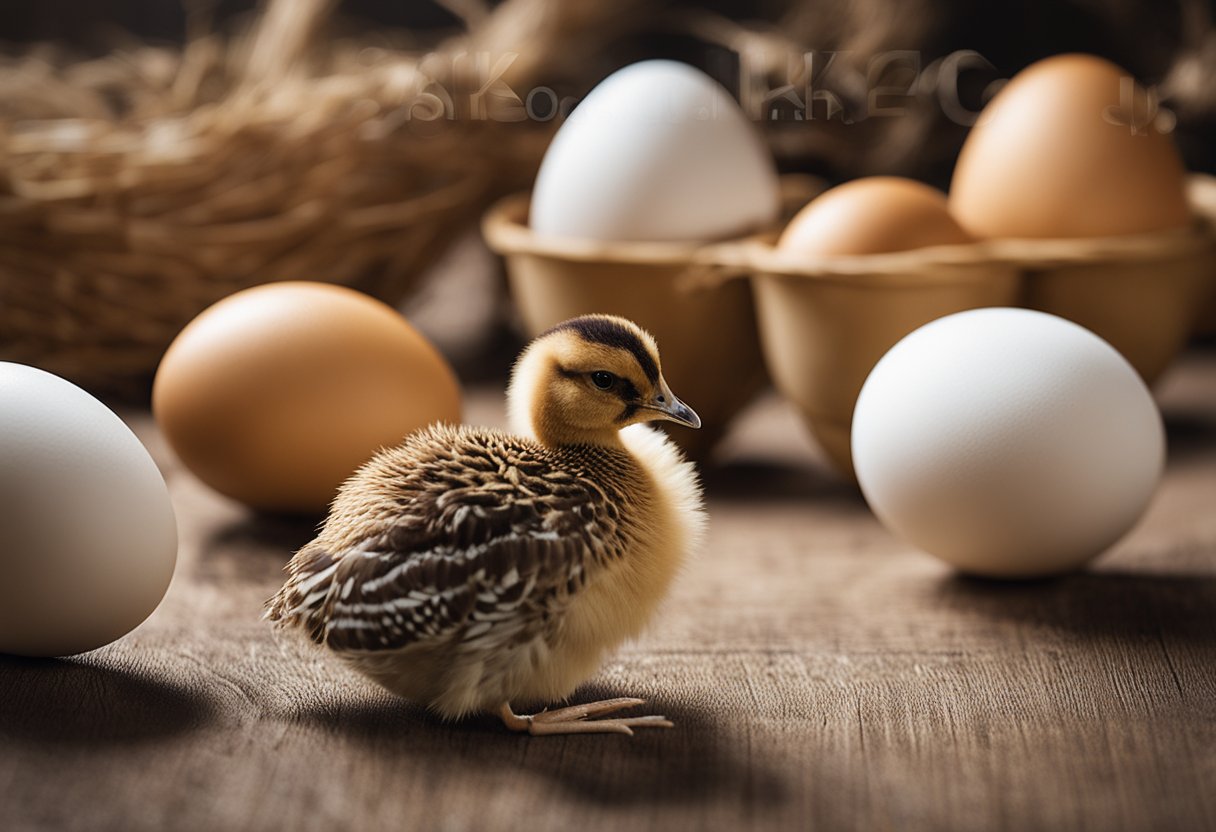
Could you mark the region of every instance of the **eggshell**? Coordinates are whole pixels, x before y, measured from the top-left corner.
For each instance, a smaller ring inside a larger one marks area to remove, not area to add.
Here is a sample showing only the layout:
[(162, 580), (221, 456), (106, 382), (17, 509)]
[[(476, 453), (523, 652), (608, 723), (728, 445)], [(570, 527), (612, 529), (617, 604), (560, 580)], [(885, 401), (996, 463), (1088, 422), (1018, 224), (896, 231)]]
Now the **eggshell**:
[(545, 155), (538, 174), (531, 203), (530, 226), (540, 235), (600, 240), (633, 241), (709, 240), (744, 234), (774, 223), (780, 210), (780, 192), (774, 164), (759, 135), (727, 92), (709, 77), (690, 66), (673, 61), (653, 60), (630, 65), (609, 76), (589, 93), (559, 129)]
[(1186, 197), (1183, 164), (1170, 136), (1164, 133), (1144, 89), (1134, 88), (1131, 76), (1116, 65), (1094, 56), (1074, 54), (1053, 57), (1036, 63), (1014, 77), (985, 109), (961, 150), (951, 185), (950, 208), (963, 227), (978, 237), (1035, 238), (1103, 237), (1181, 227), (1193, 221)]
[(134, 629), (154, 611), (169, 586), (176, 562), (177, 538), (175, 517), (164, 481), (144, 446), (114, 412), (83, 390), (51, 374), (23, 365), (0, 361), (0, 573), (0, 653), (47, 657), (74, 654), (106, 645)]
[(958, 313), (927, 324), (900, 341), (877, 364), (860, 393), (852, 426), (853, 459), (861, 488), (876, 515), (897, 535), (965, 572), (994, 577), (1033, 577), (1073, 570), (1118, 541), (1143, 514), (1163, 468), (1165, 441), (1161, 417), (1143, 381), (1120, 354), (1090, 331), (1057, 317), (1031, 310), (995, 308)]
[(162, 360), (154, 383), (153, 406), (157, 421), (174, 450), (190, 470), (215, 490), (259, 509), (310, 512), (324, 511), (339, 485), (380, 448), (398, 444), (407, 434), (435, 422), (459, 422), (460, 398), (456, 377), (441, 356), (403, 317), (386, 305), (352, 289), (319, 283), (287, 282), (260, 286), (226, 298), (202, 313), (179, 334)]
[(898, 177), (868, 177), (851, 181), (827, 191), (806, 205), (791, 221), (779, 239), (778, 248), (785, 251), (820, 256), (862, 255), (912, 250), (931, 246), (967, 243), (973, 239), (949, 213), (945, 194), (925, 184)]

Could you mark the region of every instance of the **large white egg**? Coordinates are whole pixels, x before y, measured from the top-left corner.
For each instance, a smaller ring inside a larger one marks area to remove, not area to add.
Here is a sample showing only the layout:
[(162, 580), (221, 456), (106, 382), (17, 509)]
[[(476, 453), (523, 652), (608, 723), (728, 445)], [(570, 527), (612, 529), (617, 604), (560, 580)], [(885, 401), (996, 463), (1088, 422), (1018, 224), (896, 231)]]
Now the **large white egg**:
[(772, 158), (756, 130), (724, 88), (694, 67), (673, 61), (651, 60), (633, 64), (612, 74), (589, 93), (559, 129), (545, 155), (537, 177), (531, 203), (530, 225), (537, 234), (608, 241), (681, 241), (709, 240), (744, 234), (775, 223), (779, 212), (778, 180)]
[(0, 575), (0, 653), (47, 657), (74, 654), (110, 643), (132, 630), (152, 613), (164, 595), (174, 572), (177, 548), (175, 517), (162, 475), (142, 444), (116, 414), (83, 390), (54, 375), (23, 365), (0, 361)]
[(865, 382), (852, 419), (852, 452), (859, 483), (870, 506), (885, 525), (907, 541), (963, 571), (991, 577), (1033, 577), (1073, 570), (1112, 545), (1136, 523), (1150, 500), (1163, 467), (1165, 442), (1161, 416), (1146, 386), (1127, 361), (1107, 343), (1080, 326), (1049, 314), (1019, 309), (993, 308), (962, 312), (933, 321), (904, 338), (881, 359)]

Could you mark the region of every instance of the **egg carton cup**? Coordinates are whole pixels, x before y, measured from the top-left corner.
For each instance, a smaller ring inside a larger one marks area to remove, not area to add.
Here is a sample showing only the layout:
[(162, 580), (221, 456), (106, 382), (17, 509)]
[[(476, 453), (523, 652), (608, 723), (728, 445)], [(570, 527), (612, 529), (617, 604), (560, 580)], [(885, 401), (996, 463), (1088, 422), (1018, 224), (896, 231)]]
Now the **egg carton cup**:
[[(702, 429), (694, 430), (666, 424), (662, 425), (691, 457), (704, 459), (725, 432), (731, 420), (767, 383), (751, 289), (745, 280), (725, 279), (721, 269), (713, 269), (721, 243), (683, 242), (608, 242), (539, 236), (528, 225), (529, 194), (521, 193), (502, 199), (484, 216), (483, 231), (490, 248), (504, 257), (510, 291), (528, 334), (533, 337), (568, 318), (591, 313), (615, 314), (634, 321), (654, 335), (661, 350), (664, 376), (677, 395), (701, 415)], [(782, 198), (790, 213), (824, 188), (820, 180), (799, 176), (782, 177)]]
[(530, 338), (569, 318), (592, 313), (615, 314), (634, 321), (654, 335), (661, 348), (664, 376), (678, 396), (696, 410), (703, 422), (699, 431), (673, 426), (664, 426), (687, 454), (703, 458), (725, 431), (729, 422), (766, 383), (751, 294), (745, 282), (729, 281), (710, 286), (692, 280), (699, 248), (690, 245), (647, 243), (595, 244), (587, 241), (546, 238), (534, 234), (527, 225), (528, 194), (522, 194), (500, 201), (487, 215), (482, 226), (490, 247), (505, 258), (509, 289)]
[(765, 360), (777, 389), (798, 408), (807, 426), (839, 471), (851, 475), (850, 429), (854, 405), (865, 381), (875, 364), (898, 340), (926, 323), (949, 314), (979, 307), (1016, 305), (1021, 283), (1016, 268), (993, 259), (984, 246), (945, 246), (888, 254), (807, 259), (757, 242), (728, 251), (718, 250), (718, 266), (751, 271)]
[(1211, 224), (1201, 218), (1189, 228), (1120, 237), (1067, 240), (1006, 240), (993, 243), (994, 256), (1016, 267), (1022, 276), (1021, 305), (1067, 318), (1092, 331), (1114, 346), (1150, 385), (1158, 380), (1197, 328), (1201, 315), (1212, 297), (1216, 272), (1216, 239)]
[[(1191, 174), (1188, 184), (1188, 196), (1193, 209), (1198, 216), (1211, 227), (1216, 228), (1216, 176), (1201, 174)], [(1216, 334), (1216, 290), (1213, 290), (1210, 300), (1201, 314), (1197, 329), (1203, 334)], [(1216, 261), (1213, 262), (1213, 271), (1216, 272)]]

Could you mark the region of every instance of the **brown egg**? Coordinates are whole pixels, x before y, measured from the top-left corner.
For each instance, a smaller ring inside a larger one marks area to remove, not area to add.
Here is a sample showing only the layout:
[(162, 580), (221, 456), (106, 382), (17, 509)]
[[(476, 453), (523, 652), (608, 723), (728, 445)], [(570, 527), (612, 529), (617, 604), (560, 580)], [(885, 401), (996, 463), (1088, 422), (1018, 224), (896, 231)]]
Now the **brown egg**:
[(1193, 221), (1186, 199), (1183, 164), (1170, 136), (1161, 130), (1170, 127), (1169, 119), (1154, 108), (1154, 101), (1123, 69), (1095, 56), (1074, 54), (1053, 57), (1036, 63), (1014, 77), (990, 103), (966, 141), (957, 162), (950, 193), (950, 209), (963, 227), (978, 237), (1033, 238), (1103, 237), (1182, 227)]
[(971, 238), (948, 212), (946, 195), (935, 189), (912, 180), (895, 177), (868, 177), (845, 183), (822, 194), (802, 209), (789, 224), (779, 240), (778, 246), (781, 250), (824, 256), (879, 254), (935, 246), (970, 242)]
[(460, 394), (455, 376), (440, 354), (396, 310), (355, 290), (320, 283), (288, 282), (264, 285), (235, 294), (206, 309), (179, 334), (160, 363), (153, 390), (153, 409), (160, 427), (185, 466), (215, 490), (254, 507), (267, 510), (317, 512), (324, 510), (342, 481), (381, 447), (397, 444), (409, 433), (434, 422), (459, 422)]

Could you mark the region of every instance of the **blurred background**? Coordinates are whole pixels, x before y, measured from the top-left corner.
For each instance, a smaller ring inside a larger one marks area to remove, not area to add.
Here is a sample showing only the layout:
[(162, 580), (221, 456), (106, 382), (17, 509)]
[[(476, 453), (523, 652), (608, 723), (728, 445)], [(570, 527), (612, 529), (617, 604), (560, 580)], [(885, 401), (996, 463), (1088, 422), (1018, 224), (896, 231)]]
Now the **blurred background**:
[(528, 187), (551, 134), (582, 95), (616, 68), (646, 57), (672, 57), (698, 66), (727, 87), (763, 131), (783, 171), (808, 172), (834, 182), (879, 172), (907, 175), (944, 188), (967, 129), (1003, 81), (1037, 58), (1079, 50), (1108, 57), (1156, 88), (1177, 118), (1176, 139), (1192, 171), (1216, 172), (1216, 37), (1213, 5), (1200, 1), (1069, 0), (977, 5), (954, 0), (790, 0), (690, 2), (647, 0), (411, 0), (305, 0), (258, 3), (251, 0), (43, 0), (6, 6), (0, 33), (0, 358), (36, 364), (108, 396), (144, 401), (157, 359), (184, 323), (221, 296), (268, 279), (320, 279), (352, 285), (401, 306), (453, 360), (465, 380), (502, 376), (517, 347), (496, 261), (479, 242), (477, 221), (496, 197)]
[[(1178, 138), (1192, 170), (1211, 171), (1216, 165), (1216, 41), (1213, 4), (1199, 0), (1046, 0), (986, 5), (982, 12), (961, 0), (719, 0), (715, 2), (544, 0), (409, 0), (304, 0), (289, 5), (298, 18), (322, 12), (325, 39), (361, 39), (369, 48), (432, 49), (483, 25), (484, 43), (522, 51), (530, 80), (554, 89), (559, 97), (580, 96), (617, 67), (648, 57), (672, 57), (700, 67), (738, 94), (742, 74), (765, 92), (776, 91), (769, 132), (785, 166), (842, 178), (883, 172), (914, 175), (944, 187), (966, 129), (936, 97), (935, 78), (942, 71), (958, 74), (961, 109), (976, 111), (995, 82), (1048, 55), (1078, 50), (1104, 56), (1161, 89), (1166, 104), (1179, 115)], [(180, 45), (193, 35), (232, 35), (247, 31), (263, 4), (253, 0), (109, 0), (81, 4), (67, 0), (10, 5), (2, 32), (10, 58), (29, 44), (53, 42), (68, 47), (79, 57), (96, 57), (137, 44)], [(801, 116), (777, 103), (786, 84), (801, 93), (810, 79), (821, 94), (811, 118), (815, 126), (788, 124)], [(867, 95), (881, 87), (913, 112), (865, 118)], [(828, 117), (828, 95), (840, 101), (844, 111)], [(520, 66), (503, 77), (508, 80), (526, 75)]]

